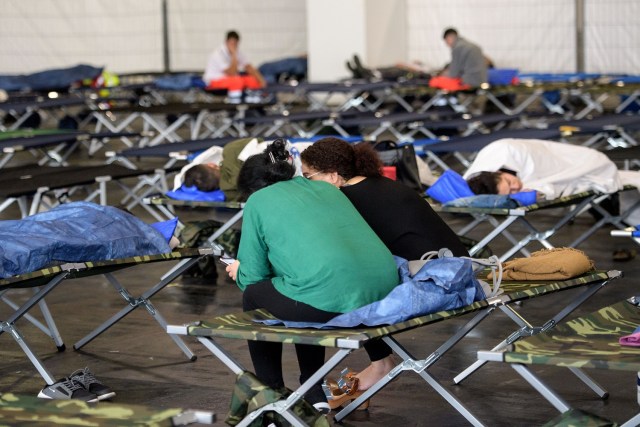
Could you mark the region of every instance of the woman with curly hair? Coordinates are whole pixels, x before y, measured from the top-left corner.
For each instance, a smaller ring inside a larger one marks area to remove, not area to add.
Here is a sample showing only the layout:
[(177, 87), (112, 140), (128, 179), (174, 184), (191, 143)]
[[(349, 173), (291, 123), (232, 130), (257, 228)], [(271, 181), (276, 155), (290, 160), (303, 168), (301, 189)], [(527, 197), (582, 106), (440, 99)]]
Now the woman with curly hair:
[[(322, 180), (339, 187), (367, 222), (393, 254), (409, 260), (419, 259), (426, 252), (447, 248), (456, 256), (468, 256), (467, 250), (455, 234), (420, 195), (401, 183), (387, 178), (381, 175), (382, 164), (376, 152), (370, 144), (364, 143), (353, 145), (335, 137), (328, 137), (317, 141), (301, 153), (303, 176), (311, 180)], [(372, 341), (364, 346), (372, 362), (368, 367), (356, 375), (359, 390), (366, 390), (386, 374), (395, 366), (391, 354), (391, 350), (383, 341)]]
[[(294, 176), (295, 170), (283, 140), (276, 140), (263, 153), (248, 158), (241, 168), (238, 178), (238, 187), (247, 198), (245, 207), (237, 261), (226, 268), (227, 272), (243, 291), (243, 309), (247, 311), (263, 308), (282, 320), (325, 323), (339, 314), (351, 311), (384, 298), (399, 282), (398, 272), (391, 253), (343, 194), (331, 185)], [(275, 390), (284, 386), (281, 361), (282, 343), (249, 341), (249, 349), (257, 378)], [(298, 344), (296, 348), (300, 370), (300, 381), (304, 382), (324, 364), (324, 347)], [(319, 382), (304, 397), (318, 409), (328, 409), (328, 405)]]

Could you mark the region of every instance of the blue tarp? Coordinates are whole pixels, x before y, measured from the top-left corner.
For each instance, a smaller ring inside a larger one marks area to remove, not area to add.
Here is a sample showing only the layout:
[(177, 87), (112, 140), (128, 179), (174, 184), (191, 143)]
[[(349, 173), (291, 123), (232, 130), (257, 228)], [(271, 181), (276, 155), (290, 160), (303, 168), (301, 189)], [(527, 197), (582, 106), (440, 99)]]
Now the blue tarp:
[(117, 208), (85, 202), (76, 202), (61, 205), (47, 212), (41, 213), (19, 220), (10, 220), (0, 221), (0, 278), (36, 271), (54, 263), (65, 262), (82, 262), (167, 253), (170, 249), (164, 237), (157, 231), (137, 218)]
[(397, 286), (383, 299), (350, 312), (337, 316), (325, 324), (302, 322), (280, 321), (263, 321), (267, 324), (283, 324), (288, 327), (334, 328), (339, 327), (377, 326), (398, 323), (412, 318), (445, 310), (456, 309), (486, 298), (481, 286), (474, 275), (471, 259), (453, 257), (430, 260), (412, 278), (409, 272), (408, 261), (399, 257), (395, 257), (400, 277), (401, 284)]
[(99, 76), (104, 68), (81, 64), (76, 66), (68, 68), (47, 70), (26, 75), (0, 75), (0, 88), (8, 91), (31, 90), (65, 89), (77, 82), (87, 79), (93, 79)]

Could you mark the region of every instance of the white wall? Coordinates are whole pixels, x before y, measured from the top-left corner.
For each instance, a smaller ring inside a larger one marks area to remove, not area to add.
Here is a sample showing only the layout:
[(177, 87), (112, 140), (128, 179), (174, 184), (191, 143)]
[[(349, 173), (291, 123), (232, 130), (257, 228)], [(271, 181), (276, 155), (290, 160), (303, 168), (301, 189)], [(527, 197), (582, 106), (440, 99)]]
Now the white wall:
[(407, 13), (406, 0), (366, 0), (366, 36), (367, 52), (363, 55), (367, 65), (374, 67), (389, 66), (403, 60), (407, 55), (407, 46), (408, 42), (407, 31)]
[(28, 73), (47, 69), (68, 67), (83, 63), (98, 66), (106, 65), (109, 69), (120, 71), (162, 70), (162, 53), (161, 26), (160, 0), (2, 0), (0, 16), (0, 73), (11, 74)]
[[(566, 72), (575, 71), (574, 0), (213, 0), (167, 0), (170, 17), (170, 67), (175, 70), (202, 70), (209, 54), (222, 40), (227, 29), (236, 28), (242, 35), (242, 48), (254, 64), (303, 53), (310, 47), (319, 52), (310, 58), (313, 70), (326, 70), (316, 78), (339, 78), (348, 76), (344, 63), (353, 53), (359, 53), (368, 65), (381, 66), (400, 61), (421, 60), (432, 68), (439, 68), (449, 61), (450, 53), (441, 38), (444, 27), (455, 26), (463, 36), (479, 44), (497, 66), (518, 68), (523, 71)], [(163, 71), (162, 0), (2, 0), (0, 18), (0, 74), (17, 74), (71, 66), (82, 63), (105, 67), (116, 72)], [(640, 0), (585, 0), (585, 63), (587, 72), (614, 72), (640, 74)], [(306, 40), (310, 29), (314, 32), (312, 39)]]
[(309, 58), (309, 81), (332, 81), (351, 76), (345, 65), (346, 60), (356, 53), (366, 52), (365, 13), (365, 0), (307, 0), (307, 31)]
[(631, 73), (640, 74), (640, 0), (586, 0), (585, 15), (585, 66), (588, 71), (599, 73), (605, 72), (620, 73)]
[(306, 27), (306, 4), (302, 0), (168, 0), (170, 39), (170, 69), (175, 70), (203, 70), (210, 52), (222, 44), (227, 30), (234, 29), (240, 33), (241, 39), (240, 47), (253, 65), (257, 66), (264, 62), (289, 56), (295, 56), (305, 53), (307, 48)]
[[(68, 67), (81, 63), (102, 66), (116, 72), (163, 71), (162, 0), (2, 0), (0, 18), (0, 74), (22, 74), (54, 68)], [(240, 32), (242, 40), (241, 48), (255, 65), (270, 60), (301, 54), (306, 51), (306, 8), (304, 0), (168, 0), (170, 49), (170, 68), (176, 70), (200, 70), (204, 68), (209, 53), (221, 43), (227, 30), (234, 28)]]
[(446, 27), (455, 27), (460, 35), (482, 46), (485, 55), (489, 56), (498, 67), (507, 68), (518, 68), (525, 71), (534, 71), (557, 72), (575, 70), (574, 0), (432, 0), (428, 1), (416, 0), (407, 0), (408, 32), (408, 57), (404, 60), (420, 60), (433, 69), (442, 68), (450, 59), (450, 51), (443, 42), (442, 33)]

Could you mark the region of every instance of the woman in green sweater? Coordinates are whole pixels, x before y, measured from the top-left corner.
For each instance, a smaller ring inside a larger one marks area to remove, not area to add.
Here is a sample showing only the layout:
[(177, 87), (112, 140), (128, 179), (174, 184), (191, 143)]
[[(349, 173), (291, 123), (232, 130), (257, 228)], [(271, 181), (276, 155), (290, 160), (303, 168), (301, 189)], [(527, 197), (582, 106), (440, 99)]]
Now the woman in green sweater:
[[(324, 323), (336, 316), (384, 298), (399, 282), (396, 265), (390, 252), (343, 194), (331, 184), (293, 176), (295, 172), (283, 143), (275, 142), (263, 153), (247, 159), (240, 172), (237, 186), (248, 198), (245, 206), (238, 260), (226, 269), (243, 291), (243, 307), (245, 311), (263, 308), (282, 320), (316, 322)], [(281, 362), (282, 343), (249, 341), (249, 350), (257, 377), (272, 389), (284, 387)], [(309, 345), (295, 345), (301, 372), (300, 381), (304, 382), (324, 364), (324, 347)], [(305, 397), (320, 410), (328, 407), (319, 382)]]

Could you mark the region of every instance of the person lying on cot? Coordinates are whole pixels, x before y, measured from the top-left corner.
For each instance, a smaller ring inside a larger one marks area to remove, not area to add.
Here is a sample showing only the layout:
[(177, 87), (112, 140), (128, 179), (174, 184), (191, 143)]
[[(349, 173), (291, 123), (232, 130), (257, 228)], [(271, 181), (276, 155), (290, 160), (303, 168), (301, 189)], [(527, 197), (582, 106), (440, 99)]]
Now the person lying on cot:
[[(381, 176), (382, 164), (375, 150), (367, 143), (352, 145), (338, 138), (328, 137), (317, 141), (301, 154), (303, 176), (312, 181), (325, 181), (339, 188), (355, 207), (393, 254), (409, 260), (417, 260), (426, 252), (448, 248), (456, 256), (468, 256), (468, 252), (457, 236), (438, 215), (424, 198), (401, 183)], [(387, 374), (395, 365), (390, 347), (381, 341), (371, 341), (364, 345), (372, 364), (356, 375), (359, 390), (366, 390)]]
[[(235, 201), (240, 199), (240, 193), (237, 188), (237, 178), (240, 170), (245, 160), (252, 155), (260, 153), (273, 141), (264, 141), (260, 138), (244, 138), (230, 142), (223, 147), (214, 146), (206, 150), (194, 158), (192, 162), (182, 168), (174, 179), (174, 192), (182, 186), (193, 187), (202, 192), (211, 192), (219, 189), (224, 191), (226, 201)], [(299, 163), (297, 154), (306, 148), (310, 143), (298, 143), (288, 146), (295, 160)]]
[[(238, 177), (238, 187), (248, 198), (245, 206), (237, 261), (227, 267), (227, 272), (243, 291), (243, 309), (247, 311), (264, 308), (281, 320), (317, 322), (325, 322), (338, 315), (383, 299), (400, 281), (393, 255), (340, 190), (325, 182), (310, 180), (297, 176), (284, 142), (280, 140), (268, 146), (264, 153), (252, 156), (243, 164)], [(269, 387), (277, 389), (284, 387), (281, 361), (282, 343), (257, 341), (249, 341), (249, 350), (257, 377)], [(300, 381), (304, 382), (324, 364), (325, 347), (296, 344), (296, 350), (300, 371)], [(329, 407), (319, 381), (304, 397), (319, 410), (328, 411)]]
[(524, 188), (538, 191), (548, 199), (552, 199), (591, 190), (607, 193), (614, 193), (621, 189), (625, 180), (629, 180), (626, 174), (621, 174), (614, 163), (604, 154), (591, 148), (564, 143), (541, 140), (519, 139), (501, 139), (491, 143), (479, 151), (475, 159), (463, 176), (475, 194), (513, 194), (519, 192)]
[[(640, 190), (640, 172), (636, 171), (618, 170), (616, 165), (603, 153), (591, 148), (564, 143), (541, 140), (517, 139), (502, 139), (493, 142), (479, 151), (477, 157), (463, 176), (475, 194), (513, 194), (528, 189), (538, 191), (538, 198), (544, 197), (549, 200), (590, 190), (605, 193), (614, 193), (620, 190), (626, 185), (634, 186)], [(640, 194), (635, 191), (626, 191), (619, 195), (621, 212), (625, 212), (632, 208), (640, 199)], [(635, 209), (624, 221), (630, 225), (640, 223), (640, 209)]]

